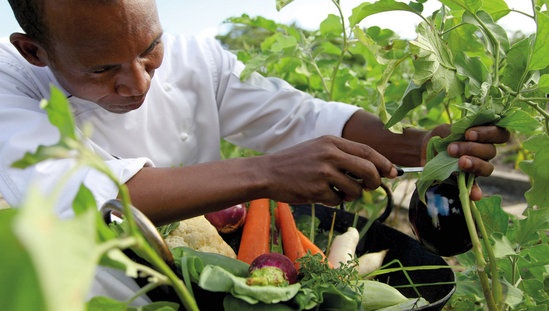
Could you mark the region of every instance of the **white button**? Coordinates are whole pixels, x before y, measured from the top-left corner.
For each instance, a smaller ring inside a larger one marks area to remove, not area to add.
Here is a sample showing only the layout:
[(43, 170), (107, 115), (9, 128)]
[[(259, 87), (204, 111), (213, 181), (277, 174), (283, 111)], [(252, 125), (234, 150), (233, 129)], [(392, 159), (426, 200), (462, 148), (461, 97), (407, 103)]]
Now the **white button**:
[(184, 132), (180, 134), (180, 138), (183, 142), (184, 141), (188, 140), (189, 136), (187, 133)]
[(166, 83), (165, 85), (164, 83), (164, 90), (167, 92), (171, 91), (172, 88), (170, 84)]

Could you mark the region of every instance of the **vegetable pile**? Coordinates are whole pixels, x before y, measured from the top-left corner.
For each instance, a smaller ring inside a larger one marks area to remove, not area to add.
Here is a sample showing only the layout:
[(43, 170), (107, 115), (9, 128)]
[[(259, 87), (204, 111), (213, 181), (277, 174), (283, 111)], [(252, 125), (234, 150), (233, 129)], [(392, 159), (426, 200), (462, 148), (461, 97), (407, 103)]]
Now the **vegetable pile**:
[[(275, 305), (290, 310), (328, 309), (349, 310), (376, 310), (387, 307), (393, 307), (397, 310), (405, 310), (429, 304), (427, 300), (420, 298), (407, 298), (394, 287), (373, 279), (368, 275), (381, 268), (387, 250), (357, 255), (356, 250), (359, 243), (359, 232), (355, 227), (349, 226), (346, 232), (322, 232), (312, 236), (304, 233), (297, 227), (310, 227), (315, 217), (301, 218), (298, 226), (291, 206), (282, 202), (273, 202), (267, 199), (259, 199), (248, 202), (246, 216), (241, 228), (225, 237), (239, 235), (239, 243), (235, 246), (237, 253), (236, 259), (217, 254), (196, 251), (186, 247), (175, 247), (172, 251), (183, 276), (187, 275), (186, 284), (195, 283), (202, 291), (221, 293), (226, 293), (223, 299), (223, 308), (228, 309), (251, 309)], [(326, 234), (330, 237), (322, 247), (314, 243), (315, 239), (321, 240)], [(217, 227), (222, 228), (225, 226), (221, 223)]]

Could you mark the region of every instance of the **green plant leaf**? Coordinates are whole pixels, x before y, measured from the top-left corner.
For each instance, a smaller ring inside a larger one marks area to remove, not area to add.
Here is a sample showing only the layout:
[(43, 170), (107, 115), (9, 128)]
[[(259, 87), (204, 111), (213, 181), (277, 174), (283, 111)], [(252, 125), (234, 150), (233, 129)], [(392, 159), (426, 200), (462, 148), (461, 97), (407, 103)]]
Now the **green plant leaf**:
[(517, 228), (513, 236), (513, 242), (517, 243), (521, 246), (524, 247), (529, 245), (529, 243), (539, 243), (540, 238), (540, 234), (546, 235), (544, 234), (549, 228), (549, 209), (547, 208), (536, 210), (528, 208), (525, 212), (526, 218), (518, 221), (516, 225)]
[(540, 70), (546, 68), (549, 64), (549, 15), (539, 13), (541, 14), (537, 14), (537, 28), (535, 41), (531, 61), (529, 65), (529, 70)]
[(13, 224), (20, 210), (15, 208), (0, 209), (0, 249), (2, 249), (2, 254), (0, 258), (0, 289), (0, 301), (2, 301), (2, 309), (13, 311), (25, 311), (29, 310), (46, 311), (43, 293), (40, 287), (37, 272), (28, 253), (16, 236), (12, 230)]
[(48, 159), (55, 159), (68, 158), (74, 155), (70, 148), (68, 148), (65, 144), (61, 143), (57, 143), (57, 144), (49, 146), (40, 145), (35, 152), (26, 152), (22, 158), (16, 161), (12, 165), (12, 167), (17, 168), (26, 168)]
[(496, 258), (504, 258), (510, 256), (516, 255), (517, 254), (514, 248), (514, 245), (508, 240), (506, 236), (498, 233), (498, 234), (493, 235), (492, 237), (494, 241), (494, 254)]
[(58, 128), (62, 138), (61, 141), (66, 137), (71, 139), (76, 140), (77, 138), (75, 130), (76, 128), (74, 119), (67, 99), (63, 93), (58, 88), (51, 86), (50, 100), (43, 100), (41, 103), (41, 107), (47, 111), (48, 117), (51, 123)]
[(419, 86), (412, 82), (410, 82), (403, 98), (401, 104), (391, 117), (384, 127), (389, 128), (400, 122), (411, 110), (421, 105), (423, 101), (422, 94), (426, 89), (425, 85)]
[(520, 169), (525, 173), (531, 177), (531, 182), (532, 186), (525, 194), (526, 199), (530, 205), (535, 205), (541, 207), (549, 207), (549, 186), (549, 165), (546, 164), (549, 163), (549, 137), (546, 135), (537, 135), (524, 142), (524, 147), (535, 153), (532, 161), (524, 161), (519, 164)]
[(179, 306), (177, 303), (169, 302), (154, 302), (150, 304), (144, 306), (136, 307), (130, 307), (127, 302), (119, 301), (106, 297), (93, 297), (87, 304), (87, 311), (175, 311), (179, 310)]
[(455, 65), (457, 69), (458, 74), (464, 78), (468, 83), (465, 84), (465, 96), (469, 97), (472, 96), (480, 95), (482, 92), (481, 88), (483, 83), (487, 83), (491, 84), (491, 77), (489, 74), (488, 70), (480, 58), (481, 57), (470, 57), (463, 53), (457, 53), (455, 61)]
[[(462, 18), (463, 22), (471, 24), (476, 26), (479, 30), (483, 32), (490, 41), (493, 36), (496, 42), (491, 41), (490, 44), (485, 45), (488, 50), (491, 54), (495, 54), (494, 48), (499, 47), (499, 51), (501, 55), (505, 55), (506, 51), (510, 49), (510, 45), (506, 30), (495, 22), (488, 12), (483, 11), (479, 11), (474, 15), (468, 12), (465, 12)], [(497, 41), (497, 46), (493, 46)]]
[(293, 36), (289, 36), (280, 34), (275, 34), (277, 35), (274, 35), (275, 40), (273, 44), (270, 46), (270, 50), (274, 52), (279, 52), (283, 50), (290, 49), (295, 49), (297, 45), (297, 41)]
[(525, 75), (527, 71), (528, 64), (532, 42), (531, 43), (532, 37), (528, 37), (515, 43), (507, 53), (507, 65), (502, 73), (501, 82), (503, 83), (512, 89), (518, 91), (522, 86)]
[(272, 303), (277, 303), (283, 301), (287, 301), (293, 298), (297, 293), (301, 287), (300, 282), (283, 287), (269, 286), (251, 286), (246, 284), (246, 278), (239, 277), (232, 274), (219, 266), (211, 265), (206, 265), (200, 274), (200, 278), (198, 284), (201, 288), (215, 292), (225, 292), (230, 293), (234, 296), (244, 300), (252, 304), (259, 302)]
[(538, 88), (539, 87), (541, 91), (545, 93), (549, 93), (549, 74), (545, 74), (540, 77)]
[(343, 30), (341, 22), (341, 19), (337, 16), (333, 14), (329, 14), (326, 19), (323, 20), (320, 24), (320, 25), (319, 29), (321, 34), (326, 37), (339, 37)]
[(364, 2), (352, 10), (352, 14), (349, 18), (350, 26), (353, 27), (359, 23), (365, 18), (372, 15), (384, 12), (395, 11), (407, 11), (421, 16), (420, 11), (418, 11), (413, 7), (405, 3), (400, 2), (392, 0), (382, 0), (372, 3)]
[(446, 179), (454, 172), (459, 171), (458, 164), (458, 159), (453, 157), (449, 156), (446, 151), (442, 151), (433, 158), (433, 159), (426, 163), (424, 170), (420, 175), (417, 184), (418, 195), (421, 201), (425, 203), (425, 194), (428, 189), (434, 182), (438, 181), (442, 181)]
[(523, 292), (518, 288), (512, 284), (511, 284), (506, 280), (504, 279), (499, 281), (502, 283), (504, 297), (503, 297), (505, 304), (512, 308), (512, 309), (522, 302), (523, 300)]
[(501, 206), (502, 200), (501, 196), (497, 195), (496, 196), (484, 197), (480, 201), (476, 202), (476, 206), (481, 214), (486, 230), (489, 236), (496, 233), (506, 234), (509, 224), (509, 215), (503, 210)]
[(294, 1), (292, 0), (276, 0), (276, 9), (279, 11), (287, 5), (291, 3), (292, 2)]
[(435, 31), (424, 22), (422, 22), (417, 27), (418, 36), (416, 40), (410, 41), (410, 47), (415, 59), (414, 64), (415, 69), (414, 76), (414, 80), (416, 84), (421, 84), (432, 78), (435, 73), (439, 70), (455, 70), (450, 50)]
[(537, 120), (524, 110), (517, 108), (505, 113), (504, 117), (497, 122), (496, 125), (507, 129), (511, 131), (518, 132), (526, 135), (530, 135), (534, 133), (541, 125)]
[(32, 258), (32, 265), (36, 270), (45, 302), (46, 309), (51, 310), (67, 311), (82, 310), (83, 304), (87, 297), (90, 285), (92, 281), (99, 255), (97, 250), (95, 224), (97, 210), (89, 210), (80, 214), (69, 220), (60, 220), (54, 212), (55, 200), (51, 197), (46, 197), (36, 188), (31, 188), (27, 193), (26, 198), (21, 207), (21, 211), (15, 220), (13, 229), (16, 235)]
[(450, 7), (451, 8), (461, 8), (473, 13), (480, 9), (482, 6), (482, 2), (484, 1), (472, 0), (442, 0), (439, 2), (441, 2)]
[(490, 0), (488, 1), (478, 1), (482, 3), (482, 4), (481, 10), (488, 12), (493, 18), (494, 20), (498, 20), (503, 17), (509, 14), (511, 11), (506, 2), (507, 1), (501, 0)]

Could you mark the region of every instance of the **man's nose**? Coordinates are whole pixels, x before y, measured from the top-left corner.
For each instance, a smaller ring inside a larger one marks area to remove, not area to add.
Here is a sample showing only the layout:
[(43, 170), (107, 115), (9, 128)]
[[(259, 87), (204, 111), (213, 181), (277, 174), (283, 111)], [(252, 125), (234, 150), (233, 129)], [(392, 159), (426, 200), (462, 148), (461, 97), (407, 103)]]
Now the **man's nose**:
[(147, 91), (149, 87), (151, 79), (151, 74), (147, 71), (145, 65), (137, 61), (130, 65), (124, 70), (120, 74), (117, 80), (116, 90), (119, 95), (124, 96), (139, 96), (144, 95)]

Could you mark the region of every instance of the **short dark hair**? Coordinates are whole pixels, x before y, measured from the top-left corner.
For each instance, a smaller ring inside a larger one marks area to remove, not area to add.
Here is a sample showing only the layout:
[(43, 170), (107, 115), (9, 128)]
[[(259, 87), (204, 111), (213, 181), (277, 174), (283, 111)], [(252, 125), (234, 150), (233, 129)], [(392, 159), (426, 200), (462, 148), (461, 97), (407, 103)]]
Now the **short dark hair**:
[(8, 0), (16, 19), (23, 30), (29, 37), (46, 46), (50, 45), (49, 44), (48, 30), (44, 22), (44, 0)]

